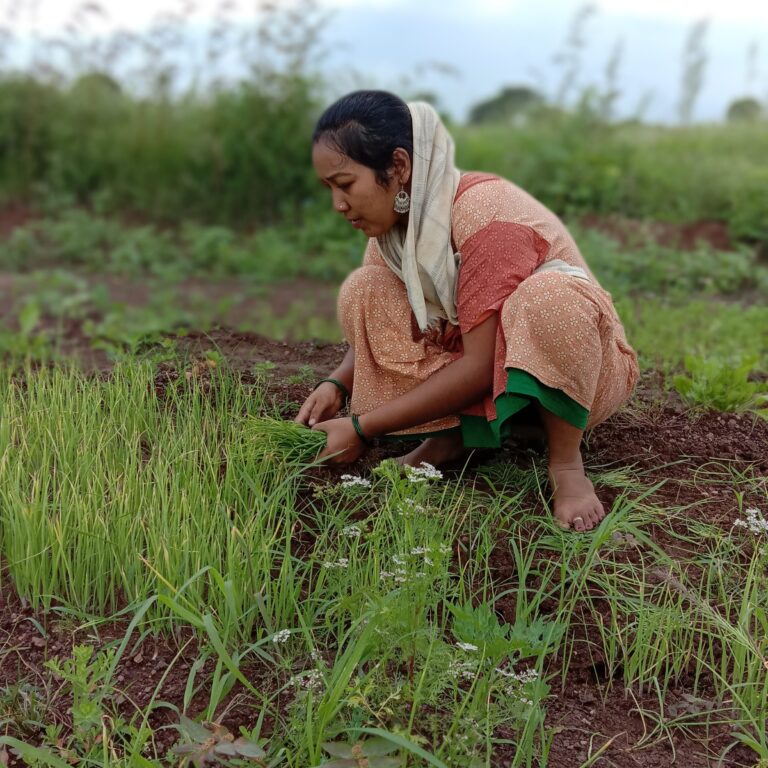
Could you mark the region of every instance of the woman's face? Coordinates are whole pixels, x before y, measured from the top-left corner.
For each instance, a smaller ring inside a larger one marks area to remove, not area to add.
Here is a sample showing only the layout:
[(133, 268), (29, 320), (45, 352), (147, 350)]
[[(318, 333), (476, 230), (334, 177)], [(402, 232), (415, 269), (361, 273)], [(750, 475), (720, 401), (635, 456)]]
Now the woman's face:
[(322, 139), (314, 144), (312, 158), (315, 171), (322, 184), (331, 190), (334, 210), (344, 216), (352, 226), (363, 231), (367, 237), (379, 237), (397, 224), (407, 221), (407, 214), (398, 214), (393, 208), (395, 196), (408, 181), (410, 173), (410, 163), (406, 150), (395, 150), (393, 161), (393, 172), (386, 187), (381, 186), (377, 181), (373, 170), (357, 162), (330, 146)]

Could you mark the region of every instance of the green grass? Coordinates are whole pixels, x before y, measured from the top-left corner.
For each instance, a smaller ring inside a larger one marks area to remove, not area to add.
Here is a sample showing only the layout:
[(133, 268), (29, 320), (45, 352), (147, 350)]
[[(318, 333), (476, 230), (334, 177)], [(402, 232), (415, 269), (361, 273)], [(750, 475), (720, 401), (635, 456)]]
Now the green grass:
[(727, 222), (733, 235), (740, 239), (765, 241), (768, 235), (763, 212), (768, 209), (766, 186), (768, 143), (763, 124), (678, 127), (660, 127), (640, 125), (611, 126), (569, 116), (513, 130), (503, 126), (456, 129), (457, 161), (462, 168), (491, 171), (513, 180), (564, 217), (588, 212), (617, 213), (638, 219), (684, 222), (707, 219)]
[[(44, 746), (64, 737), (70, 751), (100, 765), (119, 765), (143, 752), (154, 760), (149, 715), (162, 704), (157, 695), (129, 719), (110, 720), (117, 665), (137, 634), (187, 625), (194, 629), (199, 660), (190, 670), (182, 708), (188, 712), (195, 691), (207, 691), (201, 719), (221, 719), (235, 686), (279, 725), (266, 741), (262, 721), (242, 736), (288, 766), (319, 765), (326, 746), (379, 736), (405, 753), (425, 750), (431, 765), (488, 765), (500, 726), (514, 733), (515, 766), (544, 763), (553, 733), (543, 724), (547, 703), (565, 684), (576, 653), (603, 671), (602, 695), (619, 685), (641, 698), (650, 741), (728, 721), (758, 756), (765, 752), (768, 589), (765, 535), (705, 525), (685, 507), (659, 508), (641, 474), (595, 467), (593, 480), (619, 490), (610, 515), (593, 533), (577, 536), (559, 531), (538, 495), (543, 468), (494, 463), (477, 469), (493, 485), (490, 494), (459, 477), (414, 483), (387, 461), (362, 482), (318, 483), (305, 475), (310, 454), (289, 456), (270, 436), (293, 429), (276, 423), (260, 384), (246, 386), (226, 370), (212, 369), (212, 379), (170, 379), (158, 394), (150, 365), (131, 363), (98, 380), (58, 369), (5, 378), (7, 390), (0, 415), (0, 542), (7, 577), (33, 606), (84, 621), (119, 611), (135, 616), (124, 640), (110, 651), (61, 659), (50, 669), (62, 682), (57, 695), (73, 697), (74, 731), (43, 736)], [(740, 518), (749, 504), (768, 505), (765, 483), (723, 465), (704, 466), (692, 482), (717, 485), (740, 499)], [(7, 691), (8, 702), (18, 710), (16, 733), (37, 716), (18, 691)], [(652, 528), (674, 543), (674, 554), (658, 544)], [(214, 663), (212, 674), (199, 675), (206, 658)], [(181, 726), (187, 744), (202, 744)]]
[(629, 340), (639, 355), (641, 367), (647, 370), (659, 370), (667, 373), (682, 369), (685, 357), (691, 354), (711, 361), (720, 360), (723, 366), (737, 364), (748, 358), (756, 359), (755, 368), (764, 375), (768, 370), (768, 357), (766, 343), (768, 339), (768, 308), (758, 305), (745, 307), (737, 303), (715, 302), (697, 299), (686, 304), (672, 305), (658, 298), (642, 300), (620, 299), (616, 304)]
[(72, 269), (88, 274), (110, 274), (134, 277), (147, 275), (168, 280), (202, 276), (207, 278), (244, 277), (253, 281), (270, 282), (304, 277), (328, 281), (339, 281), (359, 263), (364, 241), (353, 233), (345, 221), (327, 211), (323, 201), (305, 207), (298, 227), (296, 221), (259, 228), (254, 234), (244, 234), (229, 227), (205, 225), (186, 220), (176, 227), (161, 227), (150, 222), (139, 225), (124, 222), (119, 217), (94, 214), (82, 209), (69, 208), (30, 222), (16, 229), (8, 239), (0, 243), (0, 269), (11, 272), (23, 272), (43, 268)]
[[(25, 311), (26, 324), (9, 322), (0, 337), (0, 346), (11, 359), (55, 357), (67, 321), (81, 322), (91, 344), (119, 357), (161, 342), (163, 335), (188, 328), (205, 329), (236, 316), (239, 330), (256, 331), (275, 338), (340, 340), (339, 326), (324, 313), (312, 312), (312, 297), (298, 296), (282, 315), (275, 314), (267, 301), (260, 307), (251, 300), (248, 311), (235, 311), (241, 301), (258, 299), (276, 281), (307, 278), (337, 283), (360, 262), (363, 243), (320, 209), (313, 209), (311, 224), (300, 228), (272, 227), (249, 237), (226, 228), (186, 224), (176, 230), (162, 230), (152, 225), (126, 226), (117, 220), (73, 210), (26, 225), (0, 246), (0, 263), (9, 271), (20, 269), (10, 313), (20, 318)], [(704, 245), (688, 252), (642, 240), (624, 247), (606, 235), (572, 226), (586, 258), (602, 285), (611, 293), (643, 367), (670, 373), (681, 371), (687, 354), (731, 364), (756, 357), (755, 371), (768, 371), (768, 313), (756, 299), (768, 290), (768, 271), (751, 248), (722, 253)], [(150, 298), (140, 307), (112, 301), (105, 286), (105, 273), (123, 281), (142, 281)], [(178, 285), (179, 279), (236, 280), (238, 285), (213, 302)], [(43, 312), (48, 319), (43, 334)]]

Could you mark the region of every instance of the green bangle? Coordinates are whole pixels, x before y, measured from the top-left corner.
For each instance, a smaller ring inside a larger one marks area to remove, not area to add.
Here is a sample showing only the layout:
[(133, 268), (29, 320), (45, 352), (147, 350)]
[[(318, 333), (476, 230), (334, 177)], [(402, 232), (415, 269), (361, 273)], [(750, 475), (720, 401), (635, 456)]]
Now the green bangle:
[(367, 437), (364, 433), (360, 424), (358, 415), (353, 413), (351, 417), (352, 424), (358, 436), (363, 444), (368, 447), (372, 447), (374, 444), (372, 440)]
[(329, 382), (334, 384), (341, 392), (343, 397), (343, 402), (346, 404), (350, 399), (350, 394), (348, 390), (344, 384), (338, 380), (333, 378), (326, 378), (321, 380), (316, 384), (315, 389), (321, 384), (325, 382)]

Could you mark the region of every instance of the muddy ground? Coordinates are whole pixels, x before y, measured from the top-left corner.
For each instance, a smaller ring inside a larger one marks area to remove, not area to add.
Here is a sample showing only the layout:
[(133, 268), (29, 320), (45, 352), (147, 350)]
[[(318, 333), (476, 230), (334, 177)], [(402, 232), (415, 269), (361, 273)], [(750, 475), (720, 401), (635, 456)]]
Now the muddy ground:
[[(584, 449), (585, 462), (592, 467), (632, 465), (647, 485), (664, 480), (654, 499), (660, 506), (691, 504), (689, 514), (728, 529), (739, 515), (732, 487), (725, 481), (696, 484), (696, 470), (714, 461), (765, 479), (768, 475), (768, 422), (749, 414), (692, 413), (672, 394), (666, 393), (655, 375), (645, 374), (630, 405), (590, 433)], [(547, 723), (556, 731), (548, 764), (552, 768), (577, 768), (607, 742), (611, 744), (594, 765), (661, 768), (675, 764), (693, 768), (708, 766), (750, 766), (756, 763), (747, 750), (732, 750), (721, 764), (717, 762), (732, 738), (729, 725), (714, 726), (707, 734), (677, 731), (670, 737), (637, 747), (650, 725), (637, 714), (638, 703), (657, 710), (654, 700), (633, 699), (617, 681), (606, 694), (605, 670), (589, 655), (587, 641), (572, 663), (564, 691), (555, 690), (547, 705)], [(268, 361), (274, 365), (269, 374), (270, 391), (288, 417), (311, 389), (307, 365), (318, 378), (332, 370), (344, 354), (344, 345), (316, 343), (289, 344), (219, 328), (207, 334), (191, 334), (179, 340), (189, 355), (189, 370), (198, 375), (194, 362), (211, 349), (217, 350), (249, 382), (254, 382), (253, 365)], [(36, 616), (4, 579), (0, 603), (0, 686), (10, 686), (23, 680), (41, 684), (44, 659), (68, 654), (75, 642), (103, 643), (122, 637), (124, 621), (84, 630), (54, 614)], [(187, 635), (184, 631), (178, 638), (147, 638), (128, 653), (120, 668), (118, 680), (126, 692), (125, 711), (130, 711), (129, 698), (144, 707)], [(196, 656), (193, 642), (162, 684), (160, 699), (180, 704), (189, 669)], [(235, 702), (223, 721), (232, 728), (253, 724), (258, 714), (246, 700)], [(67, 723), (67, 702), (53, 693), (46, 710), (49, 721)], [(492, 561), (500, 582), (509, 578), (514, 568), (501, 546)], [(282, 682), (269, 670), (254, 668), (248, 672), (265, 686), (276, 687)], [(379, 448), (360, 463), (359, 472), (395, 450)], [(188, 372), (168, 367), (158, 374), (157, 386)], [(500, 453), (511, 461), (521, 460), (521, 446), (510, 446)], [(683, 700), (686, 689), (683, 681), (667, 700), (667, 706)], [(172, 729), (158, 732), (159, 743), (169, 746), (177, 736)], [(765, 506), (765, 486), (757, 498), (743, 500), (745, 505)], [(502, 747), (495, 755), (495, 765), (504, 766), (510, 759)], [(472, 482), (472, 466), (491, 457), (486, 451), (471, 462), (466, 481)], [(152, 717), (154, 727), (166, 725), (172, 717), (158, 713)], [(674, 546), (656, 530), (657, 542)], [(202, 708), (205, 698), (202, 692), (193, 704)], [(604, 501), (610, 505), (612, 492), (606, 489)], [(336, 470), (326, 470), (325, 479), (332, 479)], [(497, 606), (503, 616), (507, 611), (503, 603)], [(455, 557), (463, 557), (459, 541)], [(508, 736), (501, 727), (497, 737)]]

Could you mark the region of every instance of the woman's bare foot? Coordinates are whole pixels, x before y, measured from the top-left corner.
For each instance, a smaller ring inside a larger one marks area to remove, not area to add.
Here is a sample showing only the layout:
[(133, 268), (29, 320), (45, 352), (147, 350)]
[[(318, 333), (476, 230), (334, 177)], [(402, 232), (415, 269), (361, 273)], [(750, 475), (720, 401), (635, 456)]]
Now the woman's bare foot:
[(595, 494), (592, 483), (586, 476), (581, 461), (569, 463), (549, 463), (549, 476), (554, 498), (554, 516), (559, 525), (564, 528), (572, 528), (577, 531), (592, 530), (605, 516), (605, 510)]
[(465, 451), (460, 433), (456, 432), (445, 436), (431, 437), (425, 439), (412, 451), (395, 459), (399, 464), (416, 467), (425, 462), (437, 467), (445, 463), (462, 457)]

